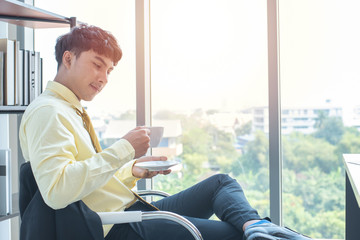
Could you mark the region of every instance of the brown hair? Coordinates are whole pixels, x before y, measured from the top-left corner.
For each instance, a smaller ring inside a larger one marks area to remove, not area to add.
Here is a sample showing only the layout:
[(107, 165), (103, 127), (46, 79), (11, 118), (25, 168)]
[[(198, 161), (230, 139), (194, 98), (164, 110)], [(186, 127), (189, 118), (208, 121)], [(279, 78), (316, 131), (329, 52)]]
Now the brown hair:
[(95, 26), (90, 26), (85, 24), (81, 24), (81, 25), (73, 28), (70, 32), (63, 35), (57, 38), (55, 49), (55, 54), (58, 65), (58, 70), (62, 63), (62, 58), (65, 51), (69, 51), (73, 52), (76, 56), (80, 56), (81, 53), (85, 51), (92, 50), (101, 55), (103, 55), (111, 59), (114, 63), (115, 66), (122, 57), (122, 51), (115, 37), (111, 33), (100, 28)]

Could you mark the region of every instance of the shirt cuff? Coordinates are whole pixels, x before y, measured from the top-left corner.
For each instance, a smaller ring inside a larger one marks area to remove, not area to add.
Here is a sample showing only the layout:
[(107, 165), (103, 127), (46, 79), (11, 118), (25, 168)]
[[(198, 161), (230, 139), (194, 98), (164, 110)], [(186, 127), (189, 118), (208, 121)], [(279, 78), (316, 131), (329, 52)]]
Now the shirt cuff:
[(135, 156), (135, 150), (129, 142), (125, 139), (120, 139), (109, 147), (108, 149), (113, 149), (115, 153), (118, 157), (120, 159), (129, 159), (127, 158), (133, 159)]
[(130, 189), (132, 189), (136, 184), (136, 182), (141, 178), (137, 178), (133, 176), (132, 171), (133, 165), (135, 164), (136, 160), (132, 160), (122, 166), (115, 174), (116, 178), (117, 178), (122, 182)]

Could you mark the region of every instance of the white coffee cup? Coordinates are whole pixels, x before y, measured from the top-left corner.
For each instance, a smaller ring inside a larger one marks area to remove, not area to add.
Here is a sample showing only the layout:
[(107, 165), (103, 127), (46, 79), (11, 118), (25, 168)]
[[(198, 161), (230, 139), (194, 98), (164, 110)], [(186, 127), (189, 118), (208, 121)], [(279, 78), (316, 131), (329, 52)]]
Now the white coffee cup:
[(150, 131), (150, 136), (149, 134), (150, 140), (150, 147), (152, 147), (153, 148), (158, 146), (162, 138), (164, 130), (164, 127), (158, 126), (150, 126), (152, 127), (147, 127)]

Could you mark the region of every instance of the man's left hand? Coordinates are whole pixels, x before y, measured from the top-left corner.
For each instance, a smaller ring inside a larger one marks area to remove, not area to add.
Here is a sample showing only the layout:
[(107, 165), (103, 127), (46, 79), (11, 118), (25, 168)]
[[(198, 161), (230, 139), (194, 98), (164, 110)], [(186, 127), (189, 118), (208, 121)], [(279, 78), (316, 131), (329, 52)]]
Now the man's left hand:
[[(171, 173), (171, 170), (170, 169), (162, 171), (149, 171), (149, 170), (138, 167), (134, 164), (132, 169), (132, 173), (134, 177), (141, 178), (151, 178), (159, 174), (167, 175), (167, 174)], [(163, 156), (145, 156), (136, 160), (136, 163), (148, 161), (166, 161), (167, 159), (167, 157)]]

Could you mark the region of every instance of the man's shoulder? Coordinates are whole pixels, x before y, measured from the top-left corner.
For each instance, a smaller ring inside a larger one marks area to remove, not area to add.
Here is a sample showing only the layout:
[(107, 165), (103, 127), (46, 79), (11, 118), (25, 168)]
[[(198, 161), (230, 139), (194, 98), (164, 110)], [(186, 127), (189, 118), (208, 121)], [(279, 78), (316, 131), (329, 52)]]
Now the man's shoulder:
[(38, 113), (42, 113), (45, 111), (49, 113), (56, 114), (66, 114), (67, 112), (72, 110), (72, 108), (70, 104), (64, 100), (57, 98), (49, 96), (48, 96), (41, 95), (34, 99), (34, 100), (26, 109), (23, 117), (28, 117), (34, 114)]

